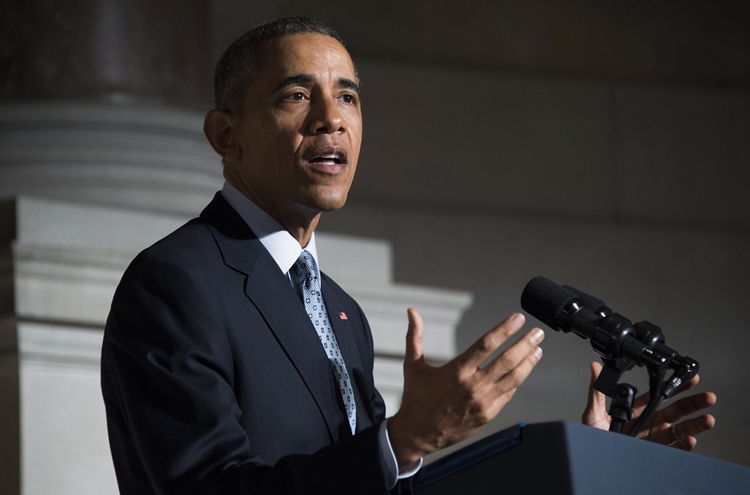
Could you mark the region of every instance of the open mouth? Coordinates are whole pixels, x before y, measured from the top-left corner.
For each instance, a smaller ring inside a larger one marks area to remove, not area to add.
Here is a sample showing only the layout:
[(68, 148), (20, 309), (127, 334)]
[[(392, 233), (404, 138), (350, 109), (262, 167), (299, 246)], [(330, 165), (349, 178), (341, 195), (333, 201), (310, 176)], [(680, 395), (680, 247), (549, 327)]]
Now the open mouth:
[(336, 154), (326, 154), (324, 155), (317, 156), (308, 161), (311, 163), (318, 164), (340, 164), (344, 163), (341, 156)]
[(347, 164), (347, 154), (345, 149), (335, 146), (326, 146), (312, 149), (302, 157), (308, 162), (313, 165), (319, 165), (323, 166), (332, 165), (343, 165)]

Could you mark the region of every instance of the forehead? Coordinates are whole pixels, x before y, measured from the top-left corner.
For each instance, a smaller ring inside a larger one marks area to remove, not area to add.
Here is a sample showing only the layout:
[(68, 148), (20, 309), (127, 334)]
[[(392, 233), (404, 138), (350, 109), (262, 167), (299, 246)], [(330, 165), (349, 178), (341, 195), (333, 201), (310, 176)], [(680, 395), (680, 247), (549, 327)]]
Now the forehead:
[(356, 75), (352, 60), (344, 47), (334, 38), (317, 33), (299, 33), (284, 36), (270, 40), (264, 46), (262, 50), (262, 65), (260, 79), (267, 79), (269, 83), (289, 76), (301, 74), (308, 74), (324, 77), (356, 79)]

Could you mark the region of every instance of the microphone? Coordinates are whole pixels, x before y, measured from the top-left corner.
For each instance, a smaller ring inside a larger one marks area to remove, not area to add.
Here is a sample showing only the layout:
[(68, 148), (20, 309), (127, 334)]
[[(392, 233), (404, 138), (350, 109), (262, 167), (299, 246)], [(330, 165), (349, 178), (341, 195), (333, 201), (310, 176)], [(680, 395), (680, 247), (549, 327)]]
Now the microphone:
[[(539, 276), (531, 280), (525, 287), (521, 297), (522, 308), (555, 330), (574, 333), (590, 340), (593, 349), (603, 357), (604, 366), (593, 388), (612, 398), (609, 414), (611, 418), (610, 431), (621, 432), (626, 421), (631, 419), (633, 401), (637, 390), (630, 384), (617, 384), (623, 372), (628, 370), (636, 364), (648, 367), (651, 393), (648, 403), (630, 429), (629, 436), (635, 436), (662, 401), (673, 395), (681, 385), (694, 376), (698, 371), (699, 363), (691, 358), (682, 356), (664, 344), (665, 340), (660, 328), (648, 322), (633, 324), (626, 318), (612, 311), (603, 301), (569, 286), (560, 286), (543, 277)], [(672, 377), (661, 385), (668, 368), (675, 370)]]
[(668, 369), (674, 370), (674, 375), (662, 386), (661, 395), (665, 398), (670, 397), (682, 384), (690, 379), (698, 372), (699, 363), (690, 357), (682, 356), (675, 350), (665, 345), (665, 340), (660, 327), (646, 321), (634, 325), (626, 318), (612, 311), (605, 302), (568, 285), (560, 286), (539, 275), (529, 282), (522, 293), (521, 304), (523, 309), (553, 329), (567, 333), (571, 331), (581, 337), (590, 339), (593, 349), (604, 358), (615, 359), (627, 358), (639, 365), (645, 365), (653, 373), (664, 373)]
[[(649, 348), (665, 356), (670, 361), (678, 355), (677, 351), (665, 345), (665, 338), (662, 332), (661, 328), (647, 321), (643, 321), (633, 325), (636, 334), (636, 338), (643, 343)], [(607, 306), (605, 302), (597, 298), (568, 285), (563, 285), (564, 288), (574, 294), (583, 301), (585, 307), (604, 317), (610, 316), (614, 312)]]
[(614, 313), (600, 300), (574, 289), (563, 287), (541, 276), (532, 279), (524, 288), (521, 298), (521, 305), (523, 309), (553, 329), (567, 333), (572, 332), (582, 338), (589, 339), (594, 350), (604, 358), (615, 359), (626, 358), (655, 370), (664, 370), (668, 365), (666, 357), (656, 353), (637, 338), (636, 331), (631, 321), (621, 315)]

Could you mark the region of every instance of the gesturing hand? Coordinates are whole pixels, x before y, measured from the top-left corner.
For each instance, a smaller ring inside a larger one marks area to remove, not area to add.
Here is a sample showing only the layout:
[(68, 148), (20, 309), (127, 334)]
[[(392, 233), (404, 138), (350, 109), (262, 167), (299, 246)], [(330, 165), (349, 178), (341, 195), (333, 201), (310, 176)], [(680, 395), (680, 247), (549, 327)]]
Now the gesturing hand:
[(411, 307), (408, 311), (409, 324), (404, 365), (404, 387), (401, 408), (388, 422), (388, 432), (392, 447), (400, 468), (410, 466), (427, 454), (445, 448), (469, 437), (494, 418), (511, 399), (517, 388), (523, 383), (540, 359), (543, 352), (538, 345), (545, 336), (541, 329), (534, 329), (483, 367), (482, 362), (520, 329), (525, 320), (522, 314), (514, 314), (482, 337), (465, 352), (443, 366), (434, 367), (425, 362), (423, 351), (423, 322), (418, 312)]
[[(717, 396), (709, 391), (684, 397), (653, 413), (642, 429), (637, 433), (636, 437), (686, 450), (692, 450), (697, 443), (696, 436), (702, 432), (714, 427), (715, 419), (710, 414), (706, 414), (680, 422), (682, 418), (707, 408), (715, 404)], [(593, 386), (602, 368), (601, 363), (591, 362), (591, 369), (592, 377), (587, 405), (582, 417), (583, 423), (601, 429), (609, 429), (611, 419), (606, 410), (605, 395), (595, 390)], [(625, 425), (623, 432), (627, 434), (629, 428), (644, 410), (649, 400), (649, 393), (640, 396), (634, 401), (631, 421)], [(678, 394), (694, 387), (700, 381), (697, 375), (679, 389)]]

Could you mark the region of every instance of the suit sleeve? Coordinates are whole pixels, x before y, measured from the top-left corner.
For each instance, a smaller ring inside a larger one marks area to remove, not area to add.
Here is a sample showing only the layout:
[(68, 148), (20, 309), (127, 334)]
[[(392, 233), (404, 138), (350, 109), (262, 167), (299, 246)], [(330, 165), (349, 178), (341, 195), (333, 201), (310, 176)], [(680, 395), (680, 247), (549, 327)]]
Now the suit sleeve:
[(102, 357), (102, 388), (106, 407), (111, 448), (121, 493), (196, 494), (237, 494), (388, 493), (377, 446), (378, 423), (353, 437), (326, 447), (310, 455), (288, 455), (270, 467), (251, 455), (252, 442), (238, 421), (243, 413), (235, 399), (232, 352), (228, 338), (222, 330), (222, 316), (216, 305), (211, 284), (192, 275), (189, 271), (169, 262), (136, 260), (126, 273), (116, 293), (105, 333)]

